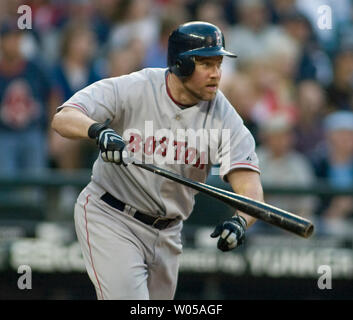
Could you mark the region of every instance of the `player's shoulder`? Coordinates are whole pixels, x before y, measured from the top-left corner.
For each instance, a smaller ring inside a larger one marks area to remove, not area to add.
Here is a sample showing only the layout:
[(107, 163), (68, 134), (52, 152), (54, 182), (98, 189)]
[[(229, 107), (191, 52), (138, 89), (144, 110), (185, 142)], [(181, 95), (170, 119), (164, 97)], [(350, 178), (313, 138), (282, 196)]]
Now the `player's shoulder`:
[(152, 82), (152, 86), (156, 86), (164, 81), (165, 73), (167, 69), (157, 68), (146, 68), (141, 70), (124, 75), (113, 77), (105, 78), (98, 81), (94, 83), (87, 87), (87, 90), (96, 88), (96, 87), (109, 89), (119, 93), (119, 96), (122, 98), (129, 96), (138, 96), (142, 92), (146, 92), (146, 91)]
[(149, 79), (153, 78), (160, 79), (164, 79), (166, 74), (167, 68), (145, 68), (139, 71), (141, 74)]
[(124, 75), (114, 78), (116, 81), (121, 82), (133, 82), (134, 84), (150, 82), (160, 82), (164, 81), (165, 74), (166, 70), (165, 68), (145, 68), (138, 71), (130, 73), (131, 74)]
[(227, 127), (231, 127), (241, 125), (243, 121), (233, 105), (229, 101), (221, 90), (218, 90), (216, 96), (212, 102), (210, 110), (210, 115), (219, 122), (223, 124), (223, 126)]
[(235, 116), (239, 116), (235, 108), (229, 101), (221, 90), (218, 90), (215, 98), (212, 105), (215, 113), (226, 117), (232, 114)]
[(167, 69), (157, 68), (145, 68), (138, 71), (116, 77), (107, 78), (105, 81), (111, 82), (116, 91), (119, 92), (120, 97), (135, 97), (142, 93), (146, 93), (150, 88), (157, 87), (164, 82), (165, 73)]

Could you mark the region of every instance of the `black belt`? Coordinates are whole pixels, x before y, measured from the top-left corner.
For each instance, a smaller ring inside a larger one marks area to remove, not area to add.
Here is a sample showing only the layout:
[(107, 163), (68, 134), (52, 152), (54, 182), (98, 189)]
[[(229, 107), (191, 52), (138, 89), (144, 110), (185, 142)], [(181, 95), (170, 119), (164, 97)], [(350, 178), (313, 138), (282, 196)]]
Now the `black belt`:
[[(176, 219), (169, 219), (161, 217), (153, 217), (145, 214), (138, 211), (137, 210), (133, 216), (133, 217), (142, 222), (148, 225), (150, 225), (157, 229), (162, 230), (168, 227), (172, 222), (176, 221)], [(126, 204), (112, 196), (110, 193), (107, 192), (101, 196), (101, 199), (109, 205), (121, 211), (124, 211)]]

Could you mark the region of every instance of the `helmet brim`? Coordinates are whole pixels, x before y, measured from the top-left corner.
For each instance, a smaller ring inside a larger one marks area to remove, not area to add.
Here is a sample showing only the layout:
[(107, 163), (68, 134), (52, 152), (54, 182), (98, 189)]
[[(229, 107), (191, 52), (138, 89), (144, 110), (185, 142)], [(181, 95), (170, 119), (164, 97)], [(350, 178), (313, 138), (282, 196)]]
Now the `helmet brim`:
[(203, 47), (205, 48), (200, 48), (187, 51), (180, 54), (182, 56), (202, 56), (206, 57), (217, 56), (226, 56), (230, 57), (235, 58), (238, 56), (226, 50), (222, 47)]

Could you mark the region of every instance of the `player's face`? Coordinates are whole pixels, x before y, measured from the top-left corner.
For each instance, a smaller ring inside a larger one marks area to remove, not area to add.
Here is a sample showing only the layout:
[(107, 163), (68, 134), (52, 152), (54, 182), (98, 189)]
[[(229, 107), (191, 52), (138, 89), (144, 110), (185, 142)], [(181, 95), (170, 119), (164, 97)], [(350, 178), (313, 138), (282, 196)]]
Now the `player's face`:
[(198, 100), (212, 100), (216, 95), (221, 77), (221, 67), (223, 56), (216, 56), (212, 57), (195, 57), (195, 69), (192, 75), (184, 82), (184, 86), (187, 91)]

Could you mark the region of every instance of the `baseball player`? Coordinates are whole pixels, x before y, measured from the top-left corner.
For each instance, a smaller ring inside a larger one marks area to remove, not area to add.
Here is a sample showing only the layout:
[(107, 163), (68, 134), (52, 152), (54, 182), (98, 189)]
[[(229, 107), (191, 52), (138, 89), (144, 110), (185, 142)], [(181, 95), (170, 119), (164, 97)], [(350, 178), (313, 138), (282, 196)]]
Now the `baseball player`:
[[(64, 137), (75, 139), (94, 139), (100, 150), (100, 155), (94, 163), (91, 181), (80, 194), (75, 205), (75, 226), (88, 274), (95, 287), (98, 299), (173, 299), (176, 288), (178, 272), (178, 257), (182, 253), (181, 232), (183, 223), (192, 211), (196, 192), (187, 187), (130, 164), (125, 154), (147, 162), (157, 162), (160, 167), (204, 183), (214, 164), (219, 164), (219, 175), (228, 182), (237, 193), (263, 202), (263, 193), (260, 179), (254, 139), (233, 107), (218, 88), (221, 76), (221, 64), (224, 56), (237, 57), (225, 49), (223, 34), (218, 27), (208, 23), (196, 21), (181, 25), (170, 34), (168, 48), (168, 69), (148, 68), (126, 75), (101, 80), (79, 91), (61, 106), (52, 121), (52, 127)], [(246, 230), (255, 220), (242, 212), (235, 212), (234, 216), (220, 223), (210, 237), (218, 238), (217, 247), (223, 251), (228, 251), (243, 243)], [(187, 135), (190, 131), (196, 134)]]

